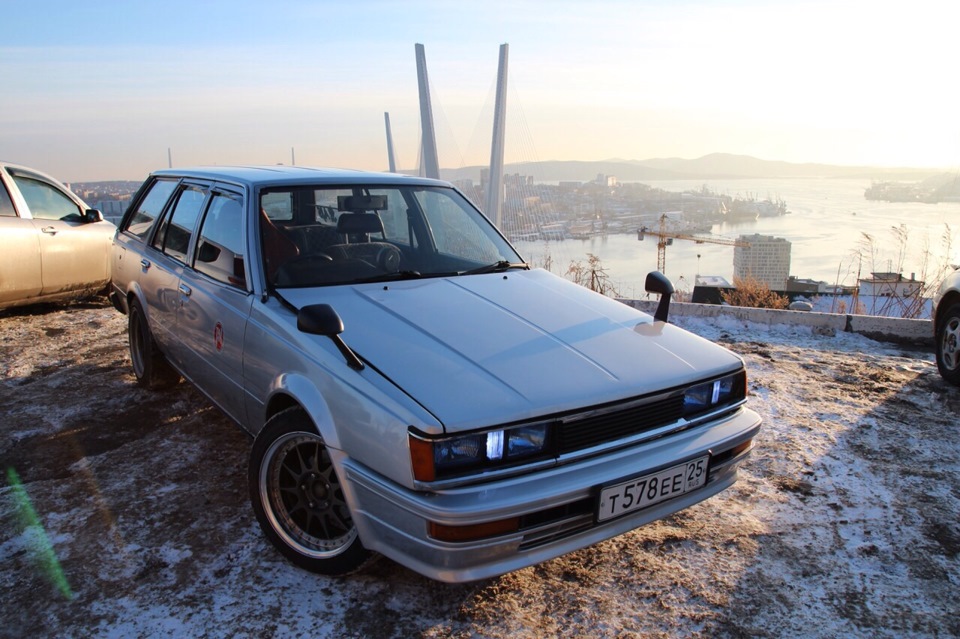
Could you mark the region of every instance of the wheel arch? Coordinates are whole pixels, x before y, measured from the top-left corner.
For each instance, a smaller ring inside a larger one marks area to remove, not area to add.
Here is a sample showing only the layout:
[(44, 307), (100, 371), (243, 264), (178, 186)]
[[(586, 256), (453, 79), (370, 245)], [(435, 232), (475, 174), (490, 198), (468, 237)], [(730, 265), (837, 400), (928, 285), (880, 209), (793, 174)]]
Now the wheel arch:
[(139, 281), (131, 281), (128, 285), (125, 293), (123, 297), (126, 305), (126, 311), (127, 315), (132, 304), (135, 300), (140, 305), (141, 309), (146, 317), (149, 317), (149, 306), (145, 300), (145, 295)]
[(939, 331), (940, 327), (944, 317), (949, 309), (954, 305), (960, 302), (960, 292), (954, 290), (950, 290), (939, 300), (936, 308), (933, 326), (935, 336)]
[(337, 435), (332, 414), (326, 401), (311, 380), (300, 374), (287, 373), (280, 376), (274, 383), (265, 405), (265, 410), (260, 429), (271, 418), (278, 413), (289, 408), (298, 407), (302, 409), (311, 421), (326, 446), (336, 449), (340, 449), (340, 441)]

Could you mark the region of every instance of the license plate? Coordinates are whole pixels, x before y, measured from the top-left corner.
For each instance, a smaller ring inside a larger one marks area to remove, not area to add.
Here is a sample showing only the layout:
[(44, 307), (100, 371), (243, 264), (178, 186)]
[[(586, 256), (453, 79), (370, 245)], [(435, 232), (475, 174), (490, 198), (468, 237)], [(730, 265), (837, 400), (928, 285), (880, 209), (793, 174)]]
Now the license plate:
[(655, 473), (622, 482), (602, 489), (600, 493), (597, 515), (598, 522), (642, 509), (702, 487), (706, 483), (707, 475), (708, 455)]

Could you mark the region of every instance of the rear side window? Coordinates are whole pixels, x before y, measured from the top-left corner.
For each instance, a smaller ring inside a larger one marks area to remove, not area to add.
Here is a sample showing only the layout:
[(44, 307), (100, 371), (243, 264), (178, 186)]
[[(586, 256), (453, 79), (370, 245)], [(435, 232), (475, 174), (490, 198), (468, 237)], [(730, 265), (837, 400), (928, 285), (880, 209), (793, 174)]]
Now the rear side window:
[(144, 240), (155, 222), (160, 215), (166, 203), (176, 187), (177, 182), (173, 180), (158, 180), (152, 185), (147, 193), (141, 200), (135, 212), (129, 219), (123, 230)]
[(187, 263), (187, 254), (193, 232), (200, 214), (205, 197), (205, 192), (199, 187), (190, 185), (183, 188), (178, 195), (171, 214), (165, 216), (158, 232), (154, 240), (154, 247), (160, 250), (183, 263)]
[(200, 230), (197, 252), (194, 268), (218, 281), (242, 289), (246, 289), (245, 268), (245, 245), (243, 235), (243, 210), (239, 197), (216, 193), (212, 198)]

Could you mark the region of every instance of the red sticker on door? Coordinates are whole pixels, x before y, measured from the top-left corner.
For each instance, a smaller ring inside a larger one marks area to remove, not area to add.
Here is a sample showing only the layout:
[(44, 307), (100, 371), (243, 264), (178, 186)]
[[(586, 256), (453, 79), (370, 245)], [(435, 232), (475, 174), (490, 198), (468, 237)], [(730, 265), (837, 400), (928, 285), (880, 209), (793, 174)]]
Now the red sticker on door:
[(222, 350), (224, 339), (224, 333), (222, 325), (219, 321), (215, 327), (213, 333), (215, 345), (216, 349), (218, 352)]

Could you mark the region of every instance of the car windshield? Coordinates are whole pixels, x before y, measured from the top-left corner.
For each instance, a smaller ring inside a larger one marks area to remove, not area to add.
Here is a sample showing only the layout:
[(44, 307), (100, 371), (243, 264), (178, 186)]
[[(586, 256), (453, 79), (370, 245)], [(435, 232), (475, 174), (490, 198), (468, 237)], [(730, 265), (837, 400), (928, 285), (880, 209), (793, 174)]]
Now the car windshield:
[(304, 287), (482, 273), (526, 267), (521, 258), (488, 220), (453, 188), (420, 186), (342, 187), (297, 186), (265, 189), (260, 192), (260, 222), (263, 256), (267, 279), (274, 287)]

